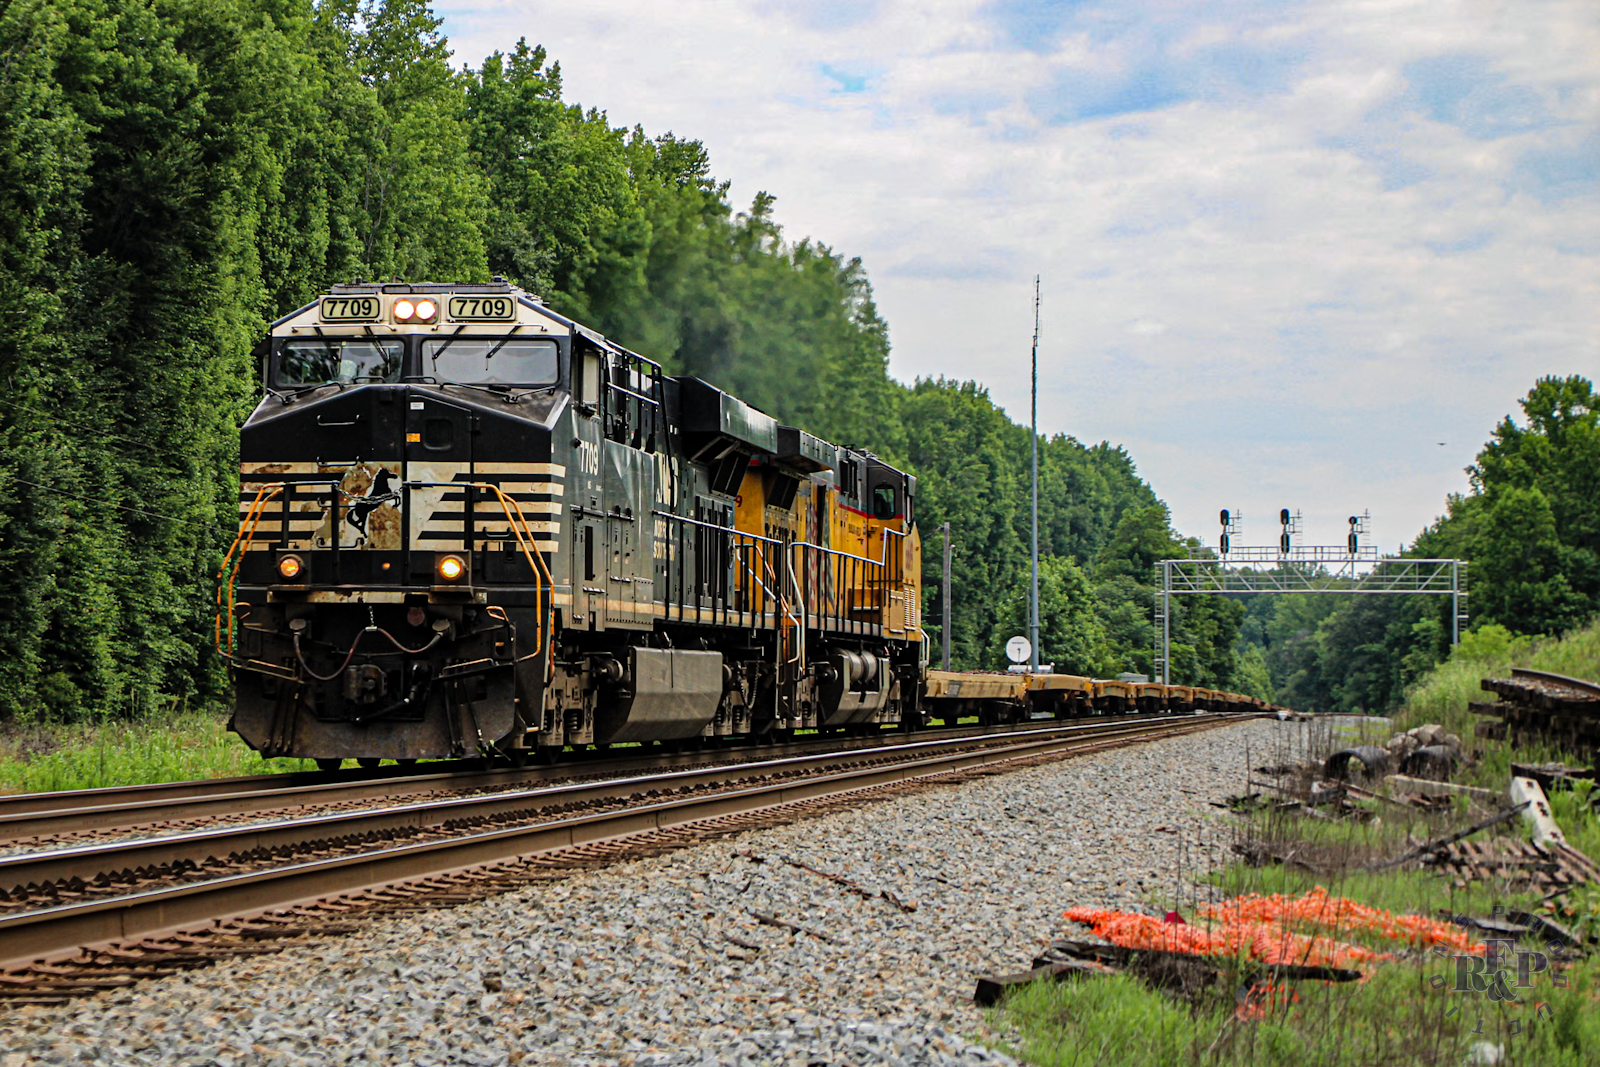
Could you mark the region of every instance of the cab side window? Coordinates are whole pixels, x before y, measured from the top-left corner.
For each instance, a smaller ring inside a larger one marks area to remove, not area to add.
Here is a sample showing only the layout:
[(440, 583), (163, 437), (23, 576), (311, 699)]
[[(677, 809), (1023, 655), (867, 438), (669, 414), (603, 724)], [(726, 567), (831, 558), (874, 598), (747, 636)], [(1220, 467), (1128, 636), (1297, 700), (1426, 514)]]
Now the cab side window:
[(601, 395), (601, 384), (603, 376), (602, 359), (599, 353), (591, 350), (583, 352), (580, 365), (579, 402), (592, 408), (598, 408)]
[(873, 495), (873, 517), (880, 520), (892, 519), (896, 513), (895, 502), (895, 493), (891, 486), (881, 485), (875, 488)]

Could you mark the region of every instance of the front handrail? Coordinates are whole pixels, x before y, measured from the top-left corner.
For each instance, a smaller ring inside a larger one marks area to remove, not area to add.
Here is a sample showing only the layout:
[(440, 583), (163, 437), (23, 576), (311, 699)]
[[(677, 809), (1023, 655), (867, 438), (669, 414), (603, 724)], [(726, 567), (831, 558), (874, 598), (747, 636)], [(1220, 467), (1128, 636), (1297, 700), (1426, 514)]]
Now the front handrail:
[[(469, 484), (474, 488), (491, 491), (496, 495), (520, 550), (534, 572), (535, 611), (538, 622), (533, 654), (538, 655), (546, 651), (546, 638), (552, 635), (546, 630), (553, 630), (553, 618), (546, 618), (554, 612), (554, 579), (544, 560), (542, 552), (534, 546), (532, 532), (519, 503), (513, 498), (508, 496), (495, 483), (475, 482)], [(542, 574), (550, 594), (548, 602), (538, 580)], [(448, 483), (454, 485), (463, 483)]]
[[(217, 614), (215, 622), (215, 642), (221, 656), (232, 657), (234, 635), (233, 622), (235, 606), (234, 593), (238, 572), (253, 540), (267, 503), (284, 490), (286, 482), (264, 484), (256, 495), (241, 524), (240, 530), (226, 554), (217, 575)], [(227, 644), (223, 644), (224, 614), (227, 619)], [(226, 591), (226, 606), (223, 604)]]
[[(402, 485), (406, 490), (430, 487), (485, 490), (495, 494), (518, 546), (534, 575), (535, 611), (538, 620), (533, 655), (540, 655), (547, 650), (547, 641), (553, 629), (554, 580), (541, 552), (536, 548), (530, 525), (518, 502), (493, 483), (481, 482), (407, 482)], [(284, 492), (288, 483), (276, 482), (261, 486), (241, 522), (241, 528), (225, 556), (217, 575), (217, 614), (215, 622), (215, 640), (220, 654), (231, 656), (234, 639), (235, 590), (239, 571), (270, 502)]]

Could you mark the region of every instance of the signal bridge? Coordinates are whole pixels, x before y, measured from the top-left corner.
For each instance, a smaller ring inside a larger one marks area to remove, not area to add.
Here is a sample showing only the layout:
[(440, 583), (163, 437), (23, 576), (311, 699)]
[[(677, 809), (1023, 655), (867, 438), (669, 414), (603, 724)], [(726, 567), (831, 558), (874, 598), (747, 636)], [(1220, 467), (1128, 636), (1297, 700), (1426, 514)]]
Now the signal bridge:
[(1380, 555), (1375, 546), (1359, 544), (1358, 535), (1367, 533), (1367, 517), (1352, 517), (1350, 539), (1342, 546), (1294, 545), (1291, 536), (1299, 533), (1299, 516), (1282, 511), (1284, 534), (1277, 546), (1239, 546), (1230, 544), (1230, 535), (1238, 532), (1237, 513), (1222, 512), (1224, 531), (1219, 548), (1191, 547), (1186, 558), (1161, 560), (1157, 564), (1160, 582), (1154, 622), (1156, 633), (1155, 678), (1164, 683), (1170, 682), (1171, 597), (1187, 595), (1292, 594), (1449, 595), (1452, 601), (1451, 643), (1456, 644), (1466, 623), (1466, 561), (1455, 559), (1423, 559)]

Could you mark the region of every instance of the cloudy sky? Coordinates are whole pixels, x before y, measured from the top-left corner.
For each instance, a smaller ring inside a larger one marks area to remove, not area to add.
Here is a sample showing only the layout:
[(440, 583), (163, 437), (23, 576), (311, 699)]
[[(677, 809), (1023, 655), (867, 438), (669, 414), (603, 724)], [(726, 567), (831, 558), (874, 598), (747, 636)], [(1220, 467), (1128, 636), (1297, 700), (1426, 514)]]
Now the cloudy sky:
[(1345, 516), (1370, 508), (1377, 542), (1392, 551), (1434, 518), (1494, 425), (1541, 374), (1600, 374), (1600, 6), (1593, 0), (1344, 0), (1298, 3), (1033, 2), (962, 0), (681, 0), (657, 5), (625, 0), (437, 0), (458, 60), (472, 64), (525, 36), (561, 63), (568, 98), (607, 111), (614, 123), (701, 139), (738, 204), (768, 189), (790, 237), (812, 236), (865, 261), (892, 336), (894, 375), (979, 378), (1013, 417), (1026, 423), (1034, 274), (1043, 276), (1040, 429), (1126, 445), (1185, 533), (1211, 538), (1224, 505), (1245, 513), (1245, 544), (1274, 543), (1279, 506), (1304, 510), (1307, 543), (1342, 543)]

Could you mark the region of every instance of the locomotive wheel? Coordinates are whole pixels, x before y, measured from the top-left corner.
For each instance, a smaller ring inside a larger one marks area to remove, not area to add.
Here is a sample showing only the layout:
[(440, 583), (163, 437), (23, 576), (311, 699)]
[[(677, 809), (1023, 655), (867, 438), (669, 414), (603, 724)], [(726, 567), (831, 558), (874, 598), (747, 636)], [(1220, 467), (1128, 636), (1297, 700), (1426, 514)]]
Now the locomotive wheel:
[(535, 759), (539, 765), (551, 766), (557, 763), (563, 751), (563, 747), (558, 745), (537, 746), (534, 752)]
[(342, 759), (334, 758), (319, 758), (314, 761), (316, 766), (319, 771), (327, 772), (339, 770), (342, 765)]
[(359, 767), (366, 769), (375, 769), (379, 767), (381, 763), (381, 758), (369, 757), (358, 757), (356, 761)]

